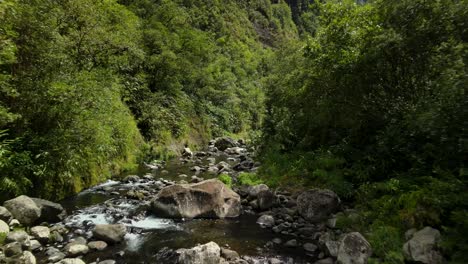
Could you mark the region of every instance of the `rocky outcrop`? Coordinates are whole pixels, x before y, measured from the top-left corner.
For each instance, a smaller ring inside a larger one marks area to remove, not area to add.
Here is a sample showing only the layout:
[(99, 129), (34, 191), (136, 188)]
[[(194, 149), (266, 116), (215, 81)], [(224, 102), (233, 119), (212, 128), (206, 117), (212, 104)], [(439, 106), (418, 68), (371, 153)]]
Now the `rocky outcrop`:
[(440, 232), (436, 229), (430, 227), (426, 227), (418, 231), (413, 234), (408, 235), (410, 239), (404, 244), (403, 248), (403, 252), (406, 260), (414, 262), (418, 262), (426, 264), (438, 264), (443, 262), (442, 256), (438, 250), (440, 239)]
[(327, 189), (313, 189), (308, 191), (304, 192), (298, 196), (297, 201), (298, 212), (307, 220), (314, 222), (320, 222), (328, 219), (331, 214), (337, 212), (339, 208), (340, 204), (340, 200), (338, 196), (332, 191)]
[(352, 232), (354, 233), (349, 233), (345, 235), (341, 241), (338, 252), (337, 261), (340, 264), (367, 264), (368, 258), (371, 256), (372, 252), (370, 244), (361, 234), (357, 232)]
[(192, 249), (180, 249), (175, 252), (178, 254), (177, 263), (180, 264), (217, 264), (221, 263), (221, 249), (217, 244), (213, 242), (209, 242), (209, 243), (191, 248)]
[(21, 195), (13, 199), (4, 202), (4, 205), (13, 216), (15, 218), (19, 220), (21, 224), (28, 226), (32, 225), (36, 220), (38, 220), (41, 214), (41, 210), (32, 199), (25, 195)]
[(151, 203), (152, 211), (159, 216), (175, 218), (228, 218), (240, 216), (240, 198), (238, 194), (233, 191), (217, 179), (212, 179), (193, 184), (179, 184), (170, 186), (163, 189), (159, 192)]
[(97, 239), (102, 240), (108, 243), (112, 244), (121, 242), (124, 238), (125, 235), (127, 231), (125, 226), (121, 224), (116, 224), (112, 225), (108, 224), (99, 224), (101, 225), (96, 225), (94, 230), (93, 231), (93, 236)]

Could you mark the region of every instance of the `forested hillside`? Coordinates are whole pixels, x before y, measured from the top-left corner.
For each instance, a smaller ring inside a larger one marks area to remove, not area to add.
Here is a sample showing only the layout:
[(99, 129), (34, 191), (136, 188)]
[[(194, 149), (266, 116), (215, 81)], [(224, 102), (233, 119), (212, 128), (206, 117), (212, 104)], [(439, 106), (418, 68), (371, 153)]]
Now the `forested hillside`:
[(60, 198), (102, 181), (111, 175), (136, 166), (139, 158), (146, 159), (169, 155), (183, 144), (198, 145), (217, 135), (246, 133), (259, 129), (264, 116), (262, 80), (266, 75), (269, 67), (264, 61), (283, 40), (297, 38), (297, 31), (287, 5), (282, 2), (273, 4), (269, 1), (156, 1), (142, 0), (136, 1), (90, 0), (56, 1), (52, 0), (20, 1), (10, 0), (0, 2), (1, 114), (1, 138), (0, 188), (3, 198), (24, 192), (51, 198)]

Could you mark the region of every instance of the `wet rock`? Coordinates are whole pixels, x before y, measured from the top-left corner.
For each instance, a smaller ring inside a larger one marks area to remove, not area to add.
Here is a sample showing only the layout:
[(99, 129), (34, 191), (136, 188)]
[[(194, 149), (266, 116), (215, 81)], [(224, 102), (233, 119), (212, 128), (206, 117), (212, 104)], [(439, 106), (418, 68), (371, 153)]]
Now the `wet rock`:
[(217, 138), (215, 142), (214, 141), (214, 146), (221, 151), (223, 151), (227, 149), (228, 148), (236, 147), (238, 143), (233, 139), (228, 137), (223, 137), (221, 138)]
[(293, 239), (288, 241), (283, 245), (287, 247), (293, 248), (298, 246), (298, 243), (296, 239)]
[(234, 260), (239, 258), (240, 257), (238, 253), (236, 251), (224, 248), (221, 248), (221, 257), (229, 261), (230, 260)]
[(0, 220), (0, 234), (8, 234), (10, 231), (9, 225), (2, 220)]
[(256, 223), (260, 225), (262, 227), (270, 227), (274, 226), (275, 222), (275, 220), (273, 216), (269, 215), (263, 215), (258, 218)]
[(65, 258), (67, 259), (63, 259), (58, 263), (61, 264), (87, 264), (84, 261), (78, 258)]
[(272, 241), (273, 243), (278, 245), (282, 244), (282, 239), (278, 238), (274, 238)]
[(298, 212), (307, 220), (314, 222), (318, 222), (322, 221), (327, 220), (330, 215), (338, 210), (340, 205), (340, 201), (337, 195), (333, 191), (326, 189), (313, 189), (308, 191), (304, 192), (298, 196), (297, 201)]
[(13, 231), (8, 234), (5, 240), (6, 243), (15, 242), (19, 242), (22, 246), (25, 249), (29, 248), (30, 244), (30, 239), (28, 234), (24, 231)]
[(96, 225), (95, 229), (93, 231), (93, 236), (97, 239), (102, 240), (111, 244), (121, 242), (124, 238), (125, 235), (127, 231), (125, 226), (121, 224), (116, 224), (112, 225), (108, 224), (99, 224), (101, 225)]
[(29, 196), (22, 195), (10, 200), (9, 200), (4, 203), (5, 208), (13, 215), (13, 217), (19, 220), (21, 224), (28, 226), (32, 225), (39, 218), (41, 214), (41, 210)]
[(8, 209), (2, 206), (0, 206), (0, 220), (1, 220), (7, 223), (11, 221), (13, 218), (12, 214), (8, 211)]
[(214, 218), (237, 217), (240, 213), (240, 199), (239, 195), (230, 189), (220, 181), (216, 179), (211, 179), (199, 183), (187, 185), (174, 185), (162, 189), (151, 203), (151, 207), (153, 212), (160, 216), (175, 218)]
[(406, 260), (411, 261), (418, 262), (426, 264), (438, 264), (443, 262), (443, 259), (438, 249), (441, 237), (440, 236), (440, 232), (436, 229), (430, 227), (426, 227), (414, 233), (411, 239), (404, 244), (403, 248), (403, 252)]
[(303, 246), (304, 250), (310, 253), (311, 253), (315, 252), (318, 248), (315, 244), (309, 243), (305, 243)]
[(337, 261), (342, 264), (367, 264), (368, 258), (371, 256), (372, 252), (370, 244), (361, 234), (357, 232), (352, 232), (354, 233), (349, 233), (345, 235), (341, 241), (338, 252)]
[(17, 242), (7, 243), (3, 248), (3, 251), (6, 257), (10, 257), (17, 256), (21, 255), (23, 252), (21, 243)]
[(66, 215), (66, 213), (62, 205), (46, 200), (38, 198), (31, 198), (40, 210), (40, 216), (38, 220), (35, 222), (46, 222), (51, 223), (58, 222), (62, 220), (63, 220)]
[(44, 226), (36, 226), (32, 228), (31, 227), (30, 233), (34, 238), (44, 243), (48, 241), (50, 236), (50, 231), (48, 227)]
[(179, 249), (175, 252), (179, 255), (176, 263), (183, 264), (217, 264), (221, 263), (220, 248), (217, 244), (213, 242), (209, 242), (209, 243), (191, 248), (192, 249)]
[(107, 243), (103, 241), (93, 241), (88, 243), (88, 246), (90, 249), (100, 251), (105, 249), (106, 247), (107, 249)]
[(219, 170), (219, 171), (223, 171), (230, 170), (230, 165), (226, 162), (222, 161), (216, 165)]

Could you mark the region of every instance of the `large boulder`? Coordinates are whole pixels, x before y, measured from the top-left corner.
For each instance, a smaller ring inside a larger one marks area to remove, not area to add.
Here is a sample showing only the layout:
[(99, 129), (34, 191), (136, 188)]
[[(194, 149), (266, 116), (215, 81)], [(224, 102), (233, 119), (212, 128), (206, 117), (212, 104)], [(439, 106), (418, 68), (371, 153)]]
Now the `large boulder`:
[(152, 211), (159, 216), (175, 218), (228, 218), (240, 216), (240, 196), (220, 181), (216, 179), (212, 179), (203, 181), (199, 183), (189, 184), (178, 184), (167, 187), (163, 189), (159, 192), (151, 203)]
[(313, 189), (308, 191), (304, 192), (297, 197), (297, 202), (298, 212), (306, 219), (312, 222), (318, 222), (327, 220), (331, 214), (336, 212), (339, 208), (340, 204), (340, 200), (338, 196), (332, 191), (327, 189)]
[(440, 232), (436, 229), (429, 227), (425, 227), (412, 235), (412, 238), (404, 244), (403, 248), (403, 252), (406, 260), (414, 262), (429, 264), (438, 264), (443, 262), (443, 258), (438, 250), (440, 239)]
[(109, 243), (117, 243), (122, 241), (127, 231), (126, 227), (122, 224), (98, 224), (100, 225), (96, 225), (94, 230), (93, 231), (93, 236), (97, 239), (102, 240)]
[(36, 221), (39, 222), (58, 222), (64, 219), (66, 213), (62, 205), (46, 200), (38, 198), (31, 198), (40, 210), (41, 211), (40, 216), (40, 218)]
[(41, 214), (41, 210), (31, 198), (24, 195), (22, 195), (12, 199), (4, 202), (4, 205), (13, 216), (15, 218), (19, 220), (21, 224), (28, 226), (32, 225), (39, 218)]
[(216, 148), (222, 151), (223, 151), (229, 148), (235, 147), (239, 144), (233, 139), (228, 137), (217, 138), (214, 144)]
[(214, 242), (209, 242), (209, 243), (191, 248), (192, 249), (180, 249), (175, 252), (179, 255), (177, 262), (179, 264), (217, 264), (221, 263), (220, 247)]
[(356, 232), (352, 232), (345, 235), (341, 241), (338, 251), (337, 262), (340, 264), (367, 264), (368, 258), (371, 256), (372, 252), (370, 244), (360, 233)]

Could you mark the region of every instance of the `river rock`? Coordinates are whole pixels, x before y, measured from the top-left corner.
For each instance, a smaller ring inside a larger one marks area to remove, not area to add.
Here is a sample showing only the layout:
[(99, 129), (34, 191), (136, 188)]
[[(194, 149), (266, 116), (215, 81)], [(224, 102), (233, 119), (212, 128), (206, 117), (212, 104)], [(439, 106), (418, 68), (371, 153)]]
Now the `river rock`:
[(331, 234), (329, 233), (325, 233), (320, 236), (319, 241), (318, 241), (321, 248), (328, 256), (337, 257), (340, 245), (340, 242), (333, 239)]
[(28, 248), (32, 251), (35, 251), (41, 248), (42, 247), (41, 243), (37, 240), (30, 240), (30, 248)]
[(10, 230), (9, 225), (2, 220), (0, 220), (0, 234), (8, 234)]
[(21, 243), (17, 242), (11, 242), (13, 243), (9, 243), (4, 246), (3, 247), (3, 251), (6, 257), (10, 257), (17, 256), (21, 255), (23, 252)]
[(237, 147), (233, 147), (225, 149), (225, 152), (230, 155), (239, 155), (246, 152), (247, 150), (245, 148)]
[(258, 218), (256, 223), (260, 225), (262, 227), (271, 227), (275, 224), (275, 220), (273, 216), (264, 214), (266, 215), (263, 215)]
[(61, 264), (87, 264), (84, 261), (78, 258), (65, 258), (67, 259), (63, 259), (58, 263)]
[(353, 232), (345, 235), (341, 241), (338, 252), (337, 261), (341, 264), (367, 264), (368, 259), (372, 254), (370, 243), (358, 232)]
[(58, 252), (54, 253), (48, 257), (48, 261), (50, 262), (55, 263), (65, 258), (67, 256), (63, 253), (61, 252)]
[(230, 189), (220, 181), (216, 179), (211, 179), (193, 184), (178, 184), (162, 189), (151, 203), (152, 211), (159, 216), (175, 218), (227, 218), (240, 216), (240, 199), (239, 195)]
[(23, 253), (22, 260), (24, 264), (36, 264), (36, 259), (34, 255), (29, 251), (24, 251)]
[(311, 253), (315, 252), (318, 248), (315, 244), (309, 243), (305, 243), (303, 246), (304, 250), (310, 253)]
[(7, 201), (3, 204), (13, 216), (13, 217), (17, 219), (24, 225), (29, 226), (33, 224), (40, 217), (41, 213), (40, 209), (30, 197), (22, 195)]
[(222, 138), (217, 138), (214, 144), (215, 147), (221, 151), (223, 151), (227, 149), (228, 148), (236, 147), (238, 143), (233, 139), (229, 137), (220, 137)]
[(110, 243), (117, 243), (122, 241), (127, 231), (125, 226), (122, 224), (98, 224), (100, 225), (96, 225), (94, 230), (93, 231), (93, 236), (98, 239)]
[(13, 242), (19, 242), (22, 246), (25, 249), (29, 248), (30, 244), (30, 240), (29, 235), (24, 231), (20, 230), (18, 231), (14, 231), (9, 233), (4, 241), (8, 243)]
[(443, 262), (443, 258), (438, 250), (438, 246), (440, 241), (440, 232), (436, 229), (430, 227), (426, 227), (418, 231), (413, 234), (411, 239), (404, 244), (403, 248), (403, 252), (406, 260), (416, 262), (427, 264), (438, 264)]
[(296, 239), (292, 239), (288, 241), (283, 245), (287, 247), (293, 248), (298, 246), (298, 243)]
[(209, 243), (191, 248), (192, 249), (178, 249), (175, 253), (179, 254), (177, 263), (182, 264), (217, 264), (221, 263), (220, 248), (217, 244), (213, 242), (209, 242)]
[(88, 246), (90, 249), (99, 251), (103, 250), (107, 247), (107, 243), (103, 241), (93, 241), (88, 243)]
[(248, 192), (249, 192), (249, 196), (251, 199), (256, 198), (257, 198), (258, 194), (263, 191), (268, 191), (269, 189), (269, 187), (267, 185), (263, 184), (259, 184), (254, 186), (249, 187)]
[(46, 222), (50, 223), (55, 222), (53, 223), (63, 220), (66, 215), (66, 213), (62, 205), (46, 200), (38, 198), (31, 198), (40, 210), (41, 211), (40, 216), (40, 218), (36, 221), (39, 222)]
[(297, 201), (298, 212), (306, 219), (312, 222), (318, 222), (323, 221), (328, 219), (331, 214), (336, 212), (339, 208), (340, 204), (340, 200), (338, 196), (332, 191), (327, 189), (314, 189), (304, 192), (298, 196)]
[(8, 209), (2, 206), (0, 206), (0, 220), (5, 221), (3, 222), (9, 223), (13, 218), (12, 214), (8, 211)]
[(66, 255), (71, 257), (83, 255), (88, 253), (89, 251), (89, 249), (87, 245), (84, 245), (80, 243), (74, 243), (74, 242), (67, 244), (64, 249), (66, 254)]
[(227, 260), (234, 260), (239, 258), (240, 257), (238, 253), (236, 251), (224, 248), (221, 248), (221, 257), (222, 257)]
[(34, 238), (42, 242), (46, 242), (49, 240), (50, 234), (50, 230), (48, 227), (44, 226), (36, 226), (32, 228), (31, 227), (30, 233)]

